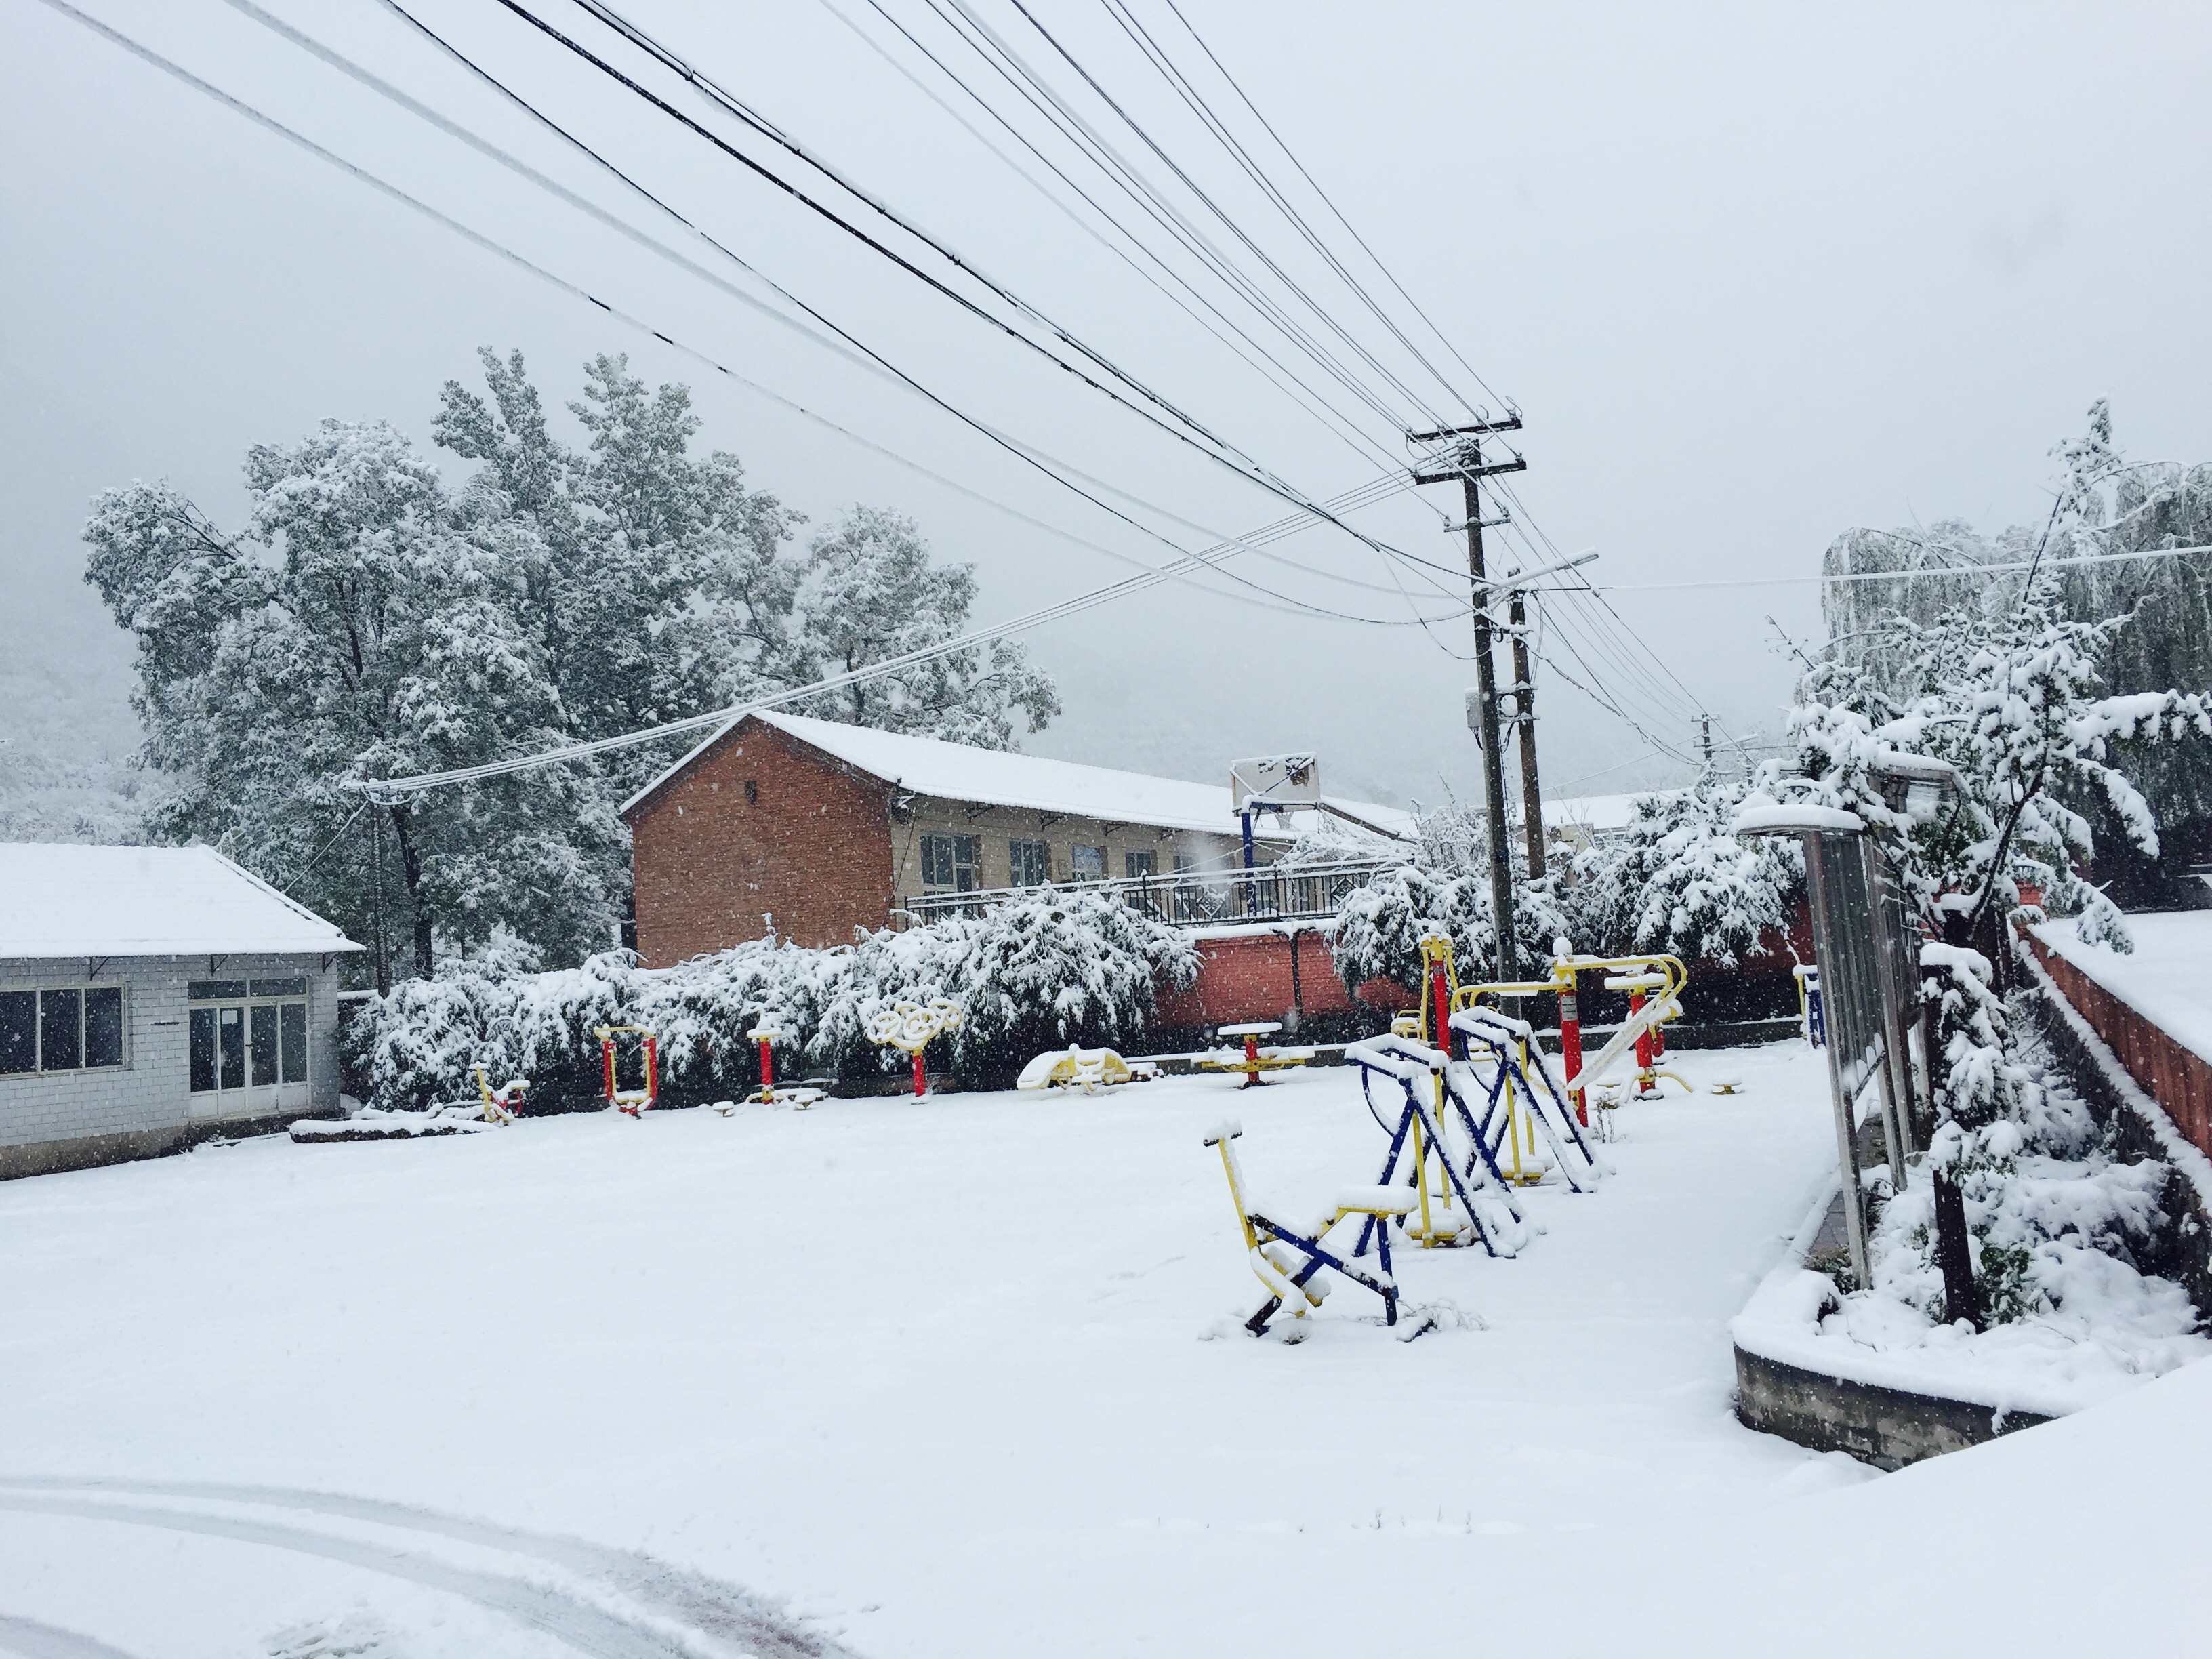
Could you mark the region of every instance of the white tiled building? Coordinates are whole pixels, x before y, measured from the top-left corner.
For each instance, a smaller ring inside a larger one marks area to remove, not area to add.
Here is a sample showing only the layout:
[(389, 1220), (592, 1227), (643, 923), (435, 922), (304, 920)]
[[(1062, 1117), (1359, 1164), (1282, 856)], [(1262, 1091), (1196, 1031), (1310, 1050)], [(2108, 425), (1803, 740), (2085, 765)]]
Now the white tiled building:
[(361, 948), (325, 922), (210, 848), (0, 844), (0, 1178), (165, 1154), (214, 1132), (233, 1133), (339, 1110), (336, 1039), (339, 957)]

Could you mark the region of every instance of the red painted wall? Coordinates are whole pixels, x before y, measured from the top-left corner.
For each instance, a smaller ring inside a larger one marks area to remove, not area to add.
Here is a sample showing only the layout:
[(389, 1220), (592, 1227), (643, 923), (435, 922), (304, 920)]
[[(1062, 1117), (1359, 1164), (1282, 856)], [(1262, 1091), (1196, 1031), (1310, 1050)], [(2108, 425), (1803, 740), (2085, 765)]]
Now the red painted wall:
[(2166, 1112), (2190, 1143), (2212, 1156), (2212, 1066), (2030, 934), (2026, 940), (2064, 997), (2113, 1051), (2130, 1076)]
[[(1201, 969), (1191, 990), (1162, 992), (1157, 1023), (1162, 1026), (1182, 1027), (1282, 1019), (1296, 1005), (1306, 1017), (1345, 1012), (1356, 1006), (1336, 973), (1327, 933), (1305, 929), (1297, 936), (1297, 1000), (1295, 1005), (1291, 939), (1275, 933), (1200, 940)], [(1412, 999), (1389, 980), (1374, 980), (1360, 988), (1360, 1003), (1386, 1012), (1413, 1006)]]

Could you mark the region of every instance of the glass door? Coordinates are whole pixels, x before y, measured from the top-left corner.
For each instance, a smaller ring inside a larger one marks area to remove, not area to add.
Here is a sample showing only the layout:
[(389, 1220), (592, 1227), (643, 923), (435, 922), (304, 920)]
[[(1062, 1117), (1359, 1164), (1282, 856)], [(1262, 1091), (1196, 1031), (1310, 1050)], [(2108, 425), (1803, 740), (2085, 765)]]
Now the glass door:
[(191, 982), (188, 1044), (192, 1115), (198, 1119), (255, 1117), (309, 1108), (311, 1102), (307, 982), (303, 976)]
[(194, 1116), (224, 1117), (244, 1115), (246, 1103), (246, 1008), (240, 1005), (191, 1007), (188, 1018), (191, 1101)]

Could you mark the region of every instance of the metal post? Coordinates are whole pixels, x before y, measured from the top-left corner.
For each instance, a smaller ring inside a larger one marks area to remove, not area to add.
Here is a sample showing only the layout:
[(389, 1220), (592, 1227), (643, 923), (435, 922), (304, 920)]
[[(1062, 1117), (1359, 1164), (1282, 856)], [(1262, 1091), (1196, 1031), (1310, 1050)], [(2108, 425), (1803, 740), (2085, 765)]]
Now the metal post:
[[(1861, 1288), (1870, 1284), (1864, 1217), (1862, 1204), (1852, 1102), (1846, 1093), (1838, 1043), (1832, 1040), (1822, 1044), (1827, 1060), (1837, 1131), (1845, 1229), (1854, 1276)], [(1832, 913), (1820, 835), (1814, 833), (1802, 836), (1816, 938), (1823, 942), (1837, 939), (1837, 919)]]
[(1540, 882), (1547, 874), (1547, 849), (1538, 765), (1532, 677), (1527, 635), (1525, 595), (1517, 590), (1510, 596), (1510, 623), (1516, 684), (1514, 690), (1524, 816), (1524, 834), (1529, 879)]
[[(1474, 476), (1462, 477), (1474, 611), (1479, 705), (1492, 913), (1497, 941), (1495, 972), (1501, 981), (1517, 980), (1513, 921), (1512, 875), (1506, 824), (1501, 734), (1485, 557), (1479, 484)], [(1465, 453), (1474, 466), (1480, 465), (1480, 442), (1470, 441)]]
[(1248, 873), (1243, 884), (1244, 913), (1248, 920), (1256, 914), (1256, 886), (1250, 874), (1255, 866), (1255, 858), (1252, 811), (1248, 807), (1241, 812), (1243, 869)]

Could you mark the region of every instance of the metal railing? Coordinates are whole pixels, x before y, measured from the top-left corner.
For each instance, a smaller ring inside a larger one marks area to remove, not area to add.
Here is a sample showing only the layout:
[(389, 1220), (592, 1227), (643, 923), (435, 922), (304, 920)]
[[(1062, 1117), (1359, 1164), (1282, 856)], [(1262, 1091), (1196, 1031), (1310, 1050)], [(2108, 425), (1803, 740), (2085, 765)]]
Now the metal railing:
[[(1248, 872), (1240, 868), (1195, 870), (1140, 877), (1048, 884), (1050, 890), (1092, 892), (1109, 896), (1157, 921), (1177, 926), (1198, 927), (1318, 918), (1333, 915), (1345, 896), (1399, 861), (1383, 857), (1298, 866), (1262, 866)], [(999, 904), (1047, 890), (1036, 886), (899, 895), (894, 905), (918, 925), (955, 915), (979, 915)]]

